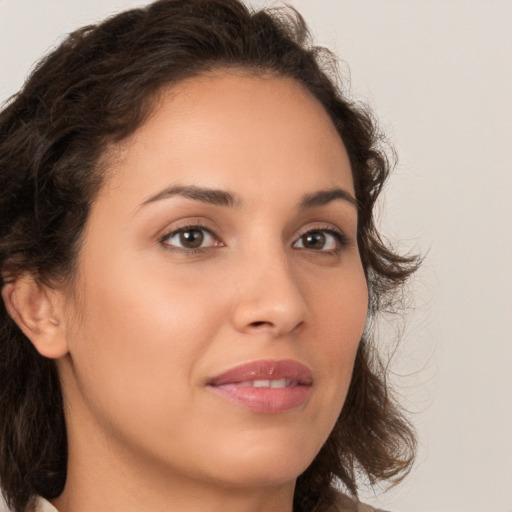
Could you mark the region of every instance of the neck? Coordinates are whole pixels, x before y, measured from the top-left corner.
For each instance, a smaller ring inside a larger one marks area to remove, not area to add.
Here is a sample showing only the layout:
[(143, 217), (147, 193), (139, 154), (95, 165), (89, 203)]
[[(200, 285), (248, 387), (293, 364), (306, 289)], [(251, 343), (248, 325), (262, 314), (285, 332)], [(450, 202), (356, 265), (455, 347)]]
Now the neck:
[(236, 488), (189, 481), (185, 482), (181, 479), (171, 478), (159, 478), (160, 482), (143, 479), (138, 475), (132, 479), (124, 472), (121, 479), (110, 474), (107, 479), (99, 472), (92, 476), (78, 478), (74, 476), (74, 471), (70, 471), (68, 481), (63, 493), (52, 502), (59, 512), (91, 512), (99, 510), (108, 510), (112, 512), (140, 512), (140, 510), (150, 510), (154, 512), (292, 512), (293, 495), (294, 485), (286, 485), (262, 488)]
[(189, 486), (185, 488), (178, 488), (173, 485), (169, 485), (164, 492), (157, 492), (156, 488), (148, 489), (144, 483), (139, 483), (137, 489), (131, 486), (119, 488), (115, 483), (106, 489), (102, 486), (87, 490), (84, 486), (76, 486), (74, 482), (68, 486), (60, 496), (51, 502), (60, 512), (90, 512), (98, 510), (108, 510), (112, 512), (140, 512), (140, 510), (150, 510), (154, 512), (283, 512), (292, 512), (293, 490), (285, 489), (252, 490), (230, 489), (212, 489), (204, 485)]
[(127, 452), (121, 442), (115, 443), (111, 437), (107, 440), (95, 435), (82, 435), (77, 439), (70, 430), (69, 437), (68, 469), (66, 483), (63, 493), (51, 503), (61, 512), (93, 512), (99, 510), (107, 510), (111, 512), (139, 512), (144, 509), (153, 512), (292, 512), (295, 480), (276, 484), (259, 482), (255, 485), (201, 480), (177, 474), (167, 467), (160, 465), (137, 454)]

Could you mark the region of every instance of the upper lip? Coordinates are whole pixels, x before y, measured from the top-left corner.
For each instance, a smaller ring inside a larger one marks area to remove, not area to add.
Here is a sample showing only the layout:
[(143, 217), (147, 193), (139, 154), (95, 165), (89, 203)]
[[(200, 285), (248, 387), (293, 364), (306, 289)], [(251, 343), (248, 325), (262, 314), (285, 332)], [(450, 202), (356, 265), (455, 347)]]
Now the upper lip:
[(311, 370), (303, 364), (293, 360), (261, 360), (243, 364), (236, 366), (209, 380), (208, 385), (217, 386), (242, 382), (258, 380), (270, 380), (287, 379), (295, 381), (301, 385), (311, 385), (313, 380)]

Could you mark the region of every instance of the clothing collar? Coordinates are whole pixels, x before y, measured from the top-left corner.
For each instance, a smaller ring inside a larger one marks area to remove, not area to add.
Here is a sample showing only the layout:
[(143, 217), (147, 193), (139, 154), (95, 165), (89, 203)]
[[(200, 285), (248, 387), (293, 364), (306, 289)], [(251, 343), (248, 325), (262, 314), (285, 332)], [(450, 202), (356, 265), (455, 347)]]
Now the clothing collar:
[(49, 502), (45, 499), (41, 497), (37, 497), (34, 504), (35, 506), (33, 510), (35, 511), (33, 512), (58, 512), (58, 510)]

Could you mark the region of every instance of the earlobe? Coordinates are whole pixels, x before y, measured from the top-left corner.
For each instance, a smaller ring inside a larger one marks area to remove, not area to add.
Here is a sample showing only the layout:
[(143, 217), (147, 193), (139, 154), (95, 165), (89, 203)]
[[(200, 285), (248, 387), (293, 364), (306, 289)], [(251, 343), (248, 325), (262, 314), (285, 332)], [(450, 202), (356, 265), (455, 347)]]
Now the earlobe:
[(67, 352), (67, 344), (65, 328), (62, 293), (41, 283), (31, 275), (23, 275), (4, 285), (2, 289), (2, 296), (8, 313), (22, 331), (29, 339), (40, 354), (49, 358), (56, 359), (64, 356)]

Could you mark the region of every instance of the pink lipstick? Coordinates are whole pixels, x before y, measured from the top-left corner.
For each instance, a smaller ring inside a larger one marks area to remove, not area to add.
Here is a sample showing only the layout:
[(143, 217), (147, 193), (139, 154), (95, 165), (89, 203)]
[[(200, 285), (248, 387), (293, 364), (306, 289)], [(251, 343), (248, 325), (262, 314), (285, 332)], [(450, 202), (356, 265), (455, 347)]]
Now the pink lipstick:
[(280, 413), (301, 405), (309, 398), (313, 382), (311, 370), (306, 366), (293, 360), (261, 360), (237, 366), (209, 380), (207, 384), (209, 388), (223, 397), (255, 412), (266, 413)]

